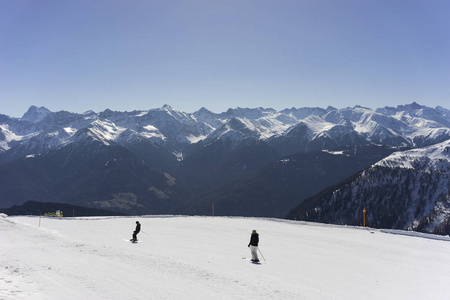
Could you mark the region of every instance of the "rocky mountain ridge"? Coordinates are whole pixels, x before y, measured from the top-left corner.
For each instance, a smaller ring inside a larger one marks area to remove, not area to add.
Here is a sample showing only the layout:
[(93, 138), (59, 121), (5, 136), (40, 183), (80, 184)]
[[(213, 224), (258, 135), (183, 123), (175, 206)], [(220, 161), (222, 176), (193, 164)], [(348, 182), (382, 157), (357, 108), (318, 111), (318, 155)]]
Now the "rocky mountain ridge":
[(105, 144), (117, 143), (127, 148), (138, 142), (145, 141), (163, 150), (181, 160), (191, 145), (200, 142), (207, 144), (219, 139), (226, 140), (232, 146), (246, 139), (265, 141), (284, 155), (300, 152), (319, 150), (335, 150), (350, 144), (381, 144), (396, 147), (421, 147), (444, 141), (450, 137), (450, 111), (441, 107), (431, 108), (414, 103), (408, 105), (375, 109), (359, 107), (340, 109), (329, 107), (327, 109), (315, 108), (286, 109), (278, 112), (272, 109), (256, 108), (242, 108), (232, 109), (220, 114), (213, 113), (204, 108), (191, 114), (178, 111), (166, 105), (162, 108), (145, 111), (119, 112), (108, 110), (98, 113), (90, 112), (79, 114), (64, 111), (52, 112), (43, 107), (39, 108), (32, 106), (19, 120), (4, 115), (0, 116), (0, 163), (4, 163), (16, 158), (31, 154), (39, 154), (75, 141), (80, 134), (89, 134)]
[(396, 152), (376, 163), (372, 166), (342, 183), (329, 188), (303, 202), (289, 214), (289, 218), (328, 223), (354, 225), (362, 225), (363, 219), (363, 208), (367, 211), (366, 218), (368, 226), (379, 228), (389, 228), (420, 231), (446, 235), (450, 234), (450, 140), (441, 143), (423, 148)]

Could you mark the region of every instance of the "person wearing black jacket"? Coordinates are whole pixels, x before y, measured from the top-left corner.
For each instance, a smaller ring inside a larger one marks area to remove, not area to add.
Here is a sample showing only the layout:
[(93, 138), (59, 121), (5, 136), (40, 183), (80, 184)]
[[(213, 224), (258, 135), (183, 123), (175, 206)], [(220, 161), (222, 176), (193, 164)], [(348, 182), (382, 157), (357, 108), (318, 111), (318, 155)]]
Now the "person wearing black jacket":
[(131, 240), (132, 241), (134, 242), (137, 241), (137, 235), (140, 231), (141, 225), (138, 220), (137, 222), (136, 220), (136, 224), (137, 224), (134, 233), (133, 231), (133, 236)]
[(250, 246), (250, 252), (251, 250), (252, 257), (251, 261), (254, 262), (259, 262), (258, 254), (257, 254), (259, 239), (259, 234), (255, 231), (257, 230), (253, 230), (251, 236), (250, 241), (248, 245), (249, 248)]

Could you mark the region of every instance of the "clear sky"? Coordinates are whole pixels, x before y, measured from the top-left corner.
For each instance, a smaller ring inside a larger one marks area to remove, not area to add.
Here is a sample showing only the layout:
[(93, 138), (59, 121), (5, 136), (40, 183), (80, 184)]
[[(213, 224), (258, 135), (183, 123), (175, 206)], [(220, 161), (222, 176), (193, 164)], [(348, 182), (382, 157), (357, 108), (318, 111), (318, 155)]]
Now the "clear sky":
[(375, 108), (416, 102), (432, 107), (439, 105), (450, 109), (450, 1), (446, 0), (269, 0), (123, 0), (0, 0), (0, 113), (15, 117), (21, 117), (31, 105), (44, 106), (53, 111), (65, 110), (80, 113), (87, 110), (102, 111), (107, 108), (122, 111), (143, 110), (170, 105), (179, 111), (192, 112), (204, 107), (214, 112), (221, 112), (231, 107), (269, 107), (279, 110), (286, 108), (311, 106), (326, 107), (330, 105), (338, 108), (359, 105)]

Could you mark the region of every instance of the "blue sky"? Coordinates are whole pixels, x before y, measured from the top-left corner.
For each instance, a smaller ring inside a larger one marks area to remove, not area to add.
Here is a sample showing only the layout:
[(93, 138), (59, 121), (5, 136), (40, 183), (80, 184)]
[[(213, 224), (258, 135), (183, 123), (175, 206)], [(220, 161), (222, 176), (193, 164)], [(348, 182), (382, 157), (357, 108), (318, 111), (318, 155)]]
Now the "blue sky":
[(101, 111), (107, 108), (122, 111), (143, 110), (161, 107), (166, 104), (184, 112), (193, 112), (203, 107), (215, 112), (237, 107), (270, 107), (276, 109), (311, 106), (326, 107), (330, 105), (338, 108), (359, 105), (375, 108), (416, 102), (433, 107), (440, 105), (449, 109), (450, 82), (450, 1), (341, 0), (226, 0), (146, 1), (82, 0), (47, 1), (33, 0), (2, 0), (0, 4), (0, 113), (16, 117), (21, 117), (31, 105), (44, 106), (53, 111), (65, 110), (80, 113), (88, 110)]

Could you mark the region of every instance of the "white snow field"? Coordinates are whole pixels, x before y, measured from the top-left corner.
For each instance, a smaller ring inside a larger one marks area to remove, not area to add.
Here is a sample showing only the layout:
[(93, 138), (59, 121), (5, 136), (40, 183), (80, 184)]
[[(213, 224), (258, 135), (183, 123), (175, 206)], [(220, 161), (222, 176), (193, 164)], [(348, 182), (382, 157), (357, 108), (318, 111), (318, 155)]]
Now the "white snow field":
[[(376, 230), (354, 227), (334, 226), (274, 219), (226, 217), (155, 216), (119, 217), (41, 218), (39, 228), (39, 217), (13, 216), (0, 215), (0, 299), (396, 299), (450, 299), (450, 238), (409, 232)], [(251, 256), (247, 247), (253, 228), (260, 233), (260, 249), (267, 262), (257, 265), (241, 258)], [(134, 244), (125, 240), (130, 239), (137, 219), (143, 225), (138, 237), (141, 242)]]

